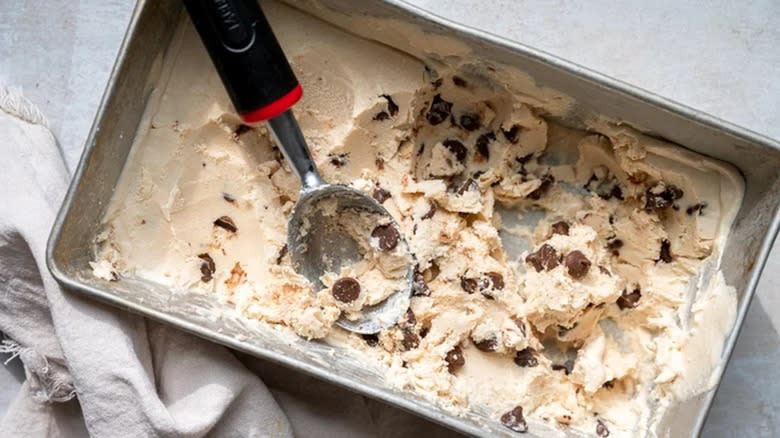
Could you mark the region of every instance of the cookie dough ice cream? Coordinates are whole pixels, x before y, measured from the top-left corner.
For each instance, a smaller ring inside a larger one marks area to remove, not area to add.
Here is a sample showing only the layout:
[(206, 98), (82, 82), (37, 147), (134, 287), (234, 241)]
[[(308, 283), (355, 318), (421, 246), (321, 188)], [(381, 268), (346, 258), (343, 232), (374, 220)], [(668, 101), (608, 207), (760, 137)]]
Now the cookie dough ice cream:
[(325, 180), (347, 184), (373, 196), (392, 214), (415, 257), (414, 289), (409, 311), (396, 325), (376, 335), (360, 336), (334, 327), (334, 321), (386, 296), (392, 262), (383, 269), (377, 257), (326, 275), (319, 290), (292, 269), (285, 244), (287, 219), (300, 187), (265, 128), (241, 125), (193, 29), (185, 25), (171, 50), (162, 86), (153, 100), (105, 217), (94, 266), (94, 275), (113, 282), (134, 275), (177, 289), (195, 289), (231, 304), (246, 317), (289, 328), (301, 336), (351, 348), (371, 366), (383, 367), (388, 383), (416, 392), (453, 411), (482, 410), (505, 425), (508, 433), (523, 432), (537, 422), (600, 436), (653, 435), (667, 409), (707, 388), (736, 311), (735, 291), (726, 285), (718, 269), (721, 249), (742, 195), (742, 183), (736, 171), (727, 165), (604, 121), (594, 121), (587, 131), (567, 128), (546, 117), (554, 110), (527, 95), (513, 92), (494, 78), (459, 68), (458, 59), (431, 64), (391, 48), (359, 38), (278, 3), (266, 2), (264, 8), (305, 89), (305, 97), (294, 109)]

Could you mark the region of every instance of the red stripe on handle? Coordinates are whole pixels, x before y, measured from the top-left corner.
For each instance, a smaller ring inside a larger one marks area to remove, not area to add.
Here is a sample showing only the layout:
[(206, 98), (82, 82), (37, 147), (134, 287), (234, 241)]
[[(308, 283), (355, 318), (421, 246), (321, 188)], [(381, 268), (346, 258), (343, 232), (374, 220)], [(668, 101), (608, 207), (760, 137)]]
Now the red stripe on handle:
[(299, 84), (289, 92), (275, 101), (258, 109), (240, 115), (244, 122), (249, 123), (255, 123), (271, 119), (276, 117), (293, 106), (302, 96), (302, 88)]

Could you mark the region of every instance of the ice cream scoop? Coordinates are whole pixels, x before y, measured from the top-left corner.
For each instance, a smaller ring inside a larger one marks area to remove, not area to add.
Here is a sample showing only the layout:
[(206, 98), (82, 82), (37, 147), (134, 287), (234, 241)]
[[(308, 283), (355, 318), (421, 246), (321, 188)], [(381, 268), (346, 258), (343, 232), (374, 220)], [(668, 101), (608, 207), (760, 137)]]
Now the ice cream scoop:
[[(397, 241), (392, 245), (409, 254), (409, 248), (390, 214), (372, 198), (351, 187), (326, 183), (320, 176), (291, 108), (302, 97), (302, 90), (270, 26), (256, 0), (185, 0), (185, 5), (235, 107), (244, 122), (251, 124), (266, 121), (277, 144), (301, 182), (301, 191), (288, 223), (288, 249), (294, 268), (319, 289), (323, 287), (322, 278), (325, 273), (338, 273), (341, 268), (357, 262), (363, 255), (359, 250), (369, 244), (382, 246), (384, 236), (377, 236), (376, 229), (357, 230), (339, 226), (339, 215), (348, 210), (361, 212), (381, 219), (381, 230), (390, 230)], [(414, 268), (410, 254), (405, 279), (400, 288), (383, 301), (361, 309), (358, 316), (341, 317), (336, 324), (350, 331), (367, 334), (375, 333), (396, 323), (409, 306)], [(322, 214), (327, 200), (329, 214)]]

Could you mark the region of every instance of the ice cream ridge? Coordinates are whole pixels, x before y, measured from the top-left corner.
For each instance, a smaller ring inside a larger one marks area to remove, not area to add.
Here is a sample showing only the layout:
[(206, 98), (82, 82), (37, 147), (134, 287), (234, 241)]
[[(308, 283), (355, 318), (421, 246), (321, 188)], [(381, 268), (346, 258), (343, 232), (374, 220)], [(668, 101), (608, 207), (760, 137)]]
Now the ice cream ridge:
[[(539, 421), (593, 436), (652, 436), (668, 408), (709, 388), (736, 311), (736, 295), (718, 270), (722, 246), (742, 196), (742, 180), (732, 167), (614, 123), (596, 121), (586, 129), (571, 129), (551, 119), (548, 109), (504, 88), (499, 81), (451, 66), (431, 64), (378, 43), (362, 39), (279, 3), (263, 5), (306, 93), (294, 110), (325, 180), (350, 185), (375, 197), (394, 217), (397, 228), (365, 215), (343, 216), (343, 227), (370, 234), (364, 260), (322, 277), (324, 288), (317, 289), (292, 268), (285, 244), (287, 220), (300, 186), (264, 126), (244, 126), (233, 110), (193, 29), (184, 25), (156, 105), (149, 108), (148, 128), (139, 134), (104, 220), (93, 265), (95, 275), (112, 281), (135, 275), (178, 289), (196, 289), (231, 304), (246, 317), (289, 328), (301, 336), (352, 349), (369, 364), (383, 368), (390, 384), (422, 395), (454, 413), (480, 408), (505, 425), (509, 433), (524, 432)], [(356, 335), (333, 325), (340, 316), (352, 317), (397, 289), (404, 260), (395, 245), (401, 235), (407, 240), (416, 265), (410, 309), (395, 326), (374, 335)]]

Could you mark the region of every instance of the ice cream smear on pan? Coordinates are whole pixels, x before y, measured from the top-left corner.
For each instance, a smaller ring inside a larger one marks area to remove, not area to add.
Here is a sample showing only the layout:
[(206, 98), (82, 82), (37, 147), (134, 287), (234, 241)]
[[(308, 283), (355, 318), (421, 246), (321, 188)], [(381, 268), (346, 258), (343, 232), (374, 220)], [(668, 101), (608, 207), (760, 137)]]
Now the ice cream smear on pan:
[[(342, 226), (370, 230), (362, 260), (322, 277), (318, 288), (292, 269), (285, 244), (287, 220), (300, 186), (265, 129), (241, 125), (193, 28), (184, 24), (165, 63), (163, 80), (128, 159), (98, 238), (93, 274), (111, 282), (135, 275), (177, 289), (195, 289), (231, 304), (246, 317), (289, 328), (299, 335), (352, 349), (368, 363), (385, 369), (388, 383), (419, 394), (456, 413), (478, 408), (517, 433), (544, 422), (556, 428), (606, 436), (655, 434), (664, 414), (677, 403), (709, 389), (736, 311), (736, 290), (726, 285), (718, 267), (723, 244), (741, 200), (743, 184), (737, 172), (728, 165), (611, 123), (594, 121), (587, 131), (568, 128), (551, 120), (566, 113), (573, 103), (563, 95), (536, 86), (520, 73), (504, 67), (469, 62), (469, 52), (455, 41), (424, 35), (393, 21), (383, 25), (399, 27), (398, 47), (433, 47), (437, 53), (412, 55), (348, 33), (281, 4), (264, 2), (265, 11), (306, 93), (294, 110), (325, 180), (349, 185), (371, 195), (393, 215), (397, 229), (366, 215), (346, 216)], [(417, 263), (410, 309), (396, 325), (373, 336), (348, 333), (333, 324), (343, 315), (349, 318), (393, 291), (401, 279), (395, 241), (403, 235)]]

